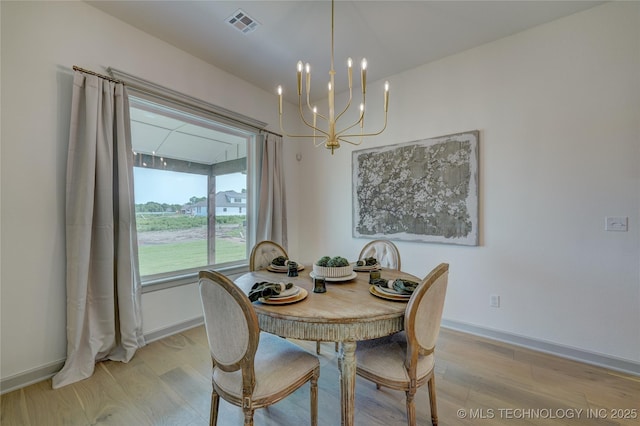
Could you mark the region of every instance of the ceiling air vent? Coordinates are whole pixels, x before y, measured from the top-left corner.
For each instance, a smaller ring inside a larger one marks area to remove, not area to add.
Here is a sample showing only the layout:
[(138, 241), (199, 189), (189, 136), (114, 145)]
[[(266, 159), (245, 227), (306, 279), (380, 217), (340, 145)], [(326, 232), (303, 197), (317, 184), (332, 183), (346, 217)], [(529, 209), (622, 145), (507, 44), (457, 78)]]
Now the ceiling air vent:
[(247, 15), (243, 10), (239, 9), (226, 19), (226, 22), (245, 34), (249, 33), (255, 30), (259, 25), (259, 23), (248, 15)]

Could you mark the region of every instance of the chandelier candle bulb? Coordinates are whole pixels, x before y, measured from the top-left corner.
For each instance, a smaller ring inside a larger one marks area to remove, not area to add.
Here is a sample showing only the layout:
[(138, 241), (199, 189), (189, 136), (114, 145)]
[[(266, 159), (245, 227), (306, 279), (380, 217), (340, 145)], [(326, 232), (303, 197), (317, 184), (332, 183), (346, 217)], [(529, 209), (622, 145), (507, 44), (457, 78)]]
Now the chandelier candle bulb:
[(298, 61), (297, 66), (297, 81), (298, 95), (300, 96), (302, 93), (302, 81), (301, 77), (303, 66), (302, 61)]
[(351, 94), (352, 84), (352, 58), (349, 57), (347, 61), (348, 69), (348, 86)]
[(363, 58), (361, 65), (361, 70), (362, 90), (363, 96), (366, 92), (366, 73), (367, 63), (366, 59)]
[(279, 99), (279, 115), (282, 115), (283, 111), (283, 103), (282, 90), (282, 86), (278, 86), (277, 91), (278, 91)]
[(306, 75), (306, 87), (307, 103), (309, 102), (310, 86), (311, 88), (310, 80), (311, 76), (310, 69), (310, 64), (308, 63), (307, 62), (305, 67)]
[(389, 91), (389, 82), (387, 81), (385, 81), (384, 90), (384, 111), (387, 112), (388, 110)]

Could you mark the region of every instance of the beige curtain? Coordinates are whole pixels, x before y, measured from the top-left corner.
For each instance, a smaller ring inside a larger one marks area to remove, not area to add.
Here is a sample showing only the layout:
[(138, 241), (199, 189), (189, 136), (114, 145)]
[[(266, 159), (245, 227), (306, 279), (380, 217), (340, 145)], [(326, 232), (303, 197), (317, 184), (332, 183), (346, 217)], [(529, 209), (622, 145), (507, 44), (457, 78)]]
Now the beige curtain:
[(275, 241), (287, 249), (287, 225), (284, 170), (283, 163), (283, 142), (282, 137), (271, 133), (262, 132), (262, 141), (258, 141), (259, 188), (258, 213), (256, 241), (268, 240)]
[(137, 242), (133, 196), (133, 156), (131, 144), (128, 97), (124, 85), (77, 71), (74, 75), (66, 187), (67, 323), (67, 358), (63, 369), (52, 378), (53, 389), (90, 377), (98, 360), (110, 360), (128, 362), (144, 343), (141, 315), (141, 289), (137, 257)]

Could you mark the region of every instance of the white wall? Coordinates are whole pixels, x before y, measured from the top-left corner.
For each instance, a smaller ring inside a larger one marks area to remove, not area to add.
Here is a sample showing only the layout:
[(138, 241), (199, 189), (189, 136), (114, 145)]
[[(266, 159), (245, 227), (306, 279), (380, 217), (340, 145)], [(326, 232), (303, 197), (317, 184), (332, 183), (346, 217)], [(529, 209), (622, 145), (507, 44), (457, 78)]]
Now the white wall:
[[(277, 98), (275, 94), (262, 91), (167, 44), (145, 34), (82, 2), (15, 2), (1, 1), (0, 5), (2, 54), (1, 85), (2, 89), (1, 168), (2, 177), (1, 210), (1, 328), (0, 379), (5, 379), (57, 364), (66, 357), (66, 329), (64, 210), (65, 175), (73, 65), (105, 73), (110, 66), (156, 83), (268, 123), (277, 123)], [(202, 316), (195, 285), (188, 286), (143, 295), (143, 320), (145, 335)], [(291, 164), (295, 163), (295, 154), (292, 150), (285, 160)], [(296, 191), (296, 179), (291, 179), (291, 191)], [(288, 247), (296, 251), (295, 242)]]
[[(389, 130), (364, 147), (403, 142), (474, 129), (481, 130), (480, 199), (481, 246), (469, 247), (398, 242), (407, 271), (421, 276), (442, 260), (452, 264), (445, 318), (635, 362), (640, 362), (639, 181), (640, 119), (640, 12), (638, 3), (619, 2), (608, 4), (392, 77)], [(266, 122), (277, 123), (276, 98), (80, 2), (0, 2), (1, 27), (1, 220), (1, 380), (59, 363), (66, 355), (65, 312), (64, 191), (72, 64), (102, 72), (110, 66)], [(290, 236), (289, 253), (307, 261), (327, 252), (354, 257), (366, 240), (351, 238), (351, 147), (343, 147), (333, 155), (292, 140), (286, 153)], [(153, 332), (200, 316), (196, 288), (189, 286), (143, 295), (144, 333)], [(629, 216), (629, 233), (603, 232), (606, 215)], [(501, 294), (502, 308), (488, 308), (489, 294)], [(377, 112), (371, 110), (369, 120), (375, 122)], [(374, 82), (368, 93), (380, 91)], [(296, 111), (288, 104), (286, 114)]]
[[(640, 363), (640, 203), (640, 2), (613, 2), (388, 78), (391, 84), (390, 119), (387, 131), (359, 148), (405, 142), (476, 129), (480, 130), (480, 246), (474, 247), (398, 242), (404, 269), (422, 277), (439, 262), (450, 262), (450, 280), (444, 319)], [(332, 156), (323, 150), (308, 149), (298, 167), (306, 170), (301, 185), (309, 190), (301, 194), (300, 205), (323, 206), (305, 210), (305, 222), (311, 226), (301, 226), (300, 245), (305, 259), (324, 254), (355, 257), (366, 240), (351, 238), (351, 147), (346, 146)], [(629, 232), (604, 232), (604, 216), (629, 216)], [(501, 295), (501, 308), (489, 308), (489, 295)], [(381, 82), (367, 91), (376, 95)]]

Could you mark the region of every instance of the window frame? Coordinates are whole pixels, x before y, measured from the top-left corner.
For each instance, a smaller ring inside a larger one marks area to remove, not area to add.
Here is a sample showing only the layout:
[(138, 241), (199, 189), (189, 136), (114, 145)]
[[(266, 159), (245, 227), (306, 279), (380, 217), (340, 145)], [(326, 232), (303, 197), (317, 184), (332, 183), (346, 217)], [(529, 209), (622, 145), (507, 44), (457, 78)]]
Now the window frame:
[[(252, 135), (248, 140), (246, 164), (247, 180), (247, 199), (246, 203), (247, 231), (246, 241), (247, 247), (247, 258), (245, 262), (225, 266), (215, 269), (226, 274), (236, 274), (248, 271), (250, 250), (255, 245), (256, 235), (259, 182), (257, 157), (259, 150), (256, 143), (260, 137), (260, 130), (266, 129), (266, 123), (209, 103), (112, 68), (107, 68), (108, 73), (119, 80), (123, 81), (130, 97), (157, 104), (211, 121), (248, 133)], [(169, 273), (165, 273), (146, 276), (142, 283), (142, 292), (145, 293), (193, 283), (197, 280), (199, 270), (216, 266), (211, 264), (206, 266)], [(209, 203), (216, 203), (208, 195)]]

